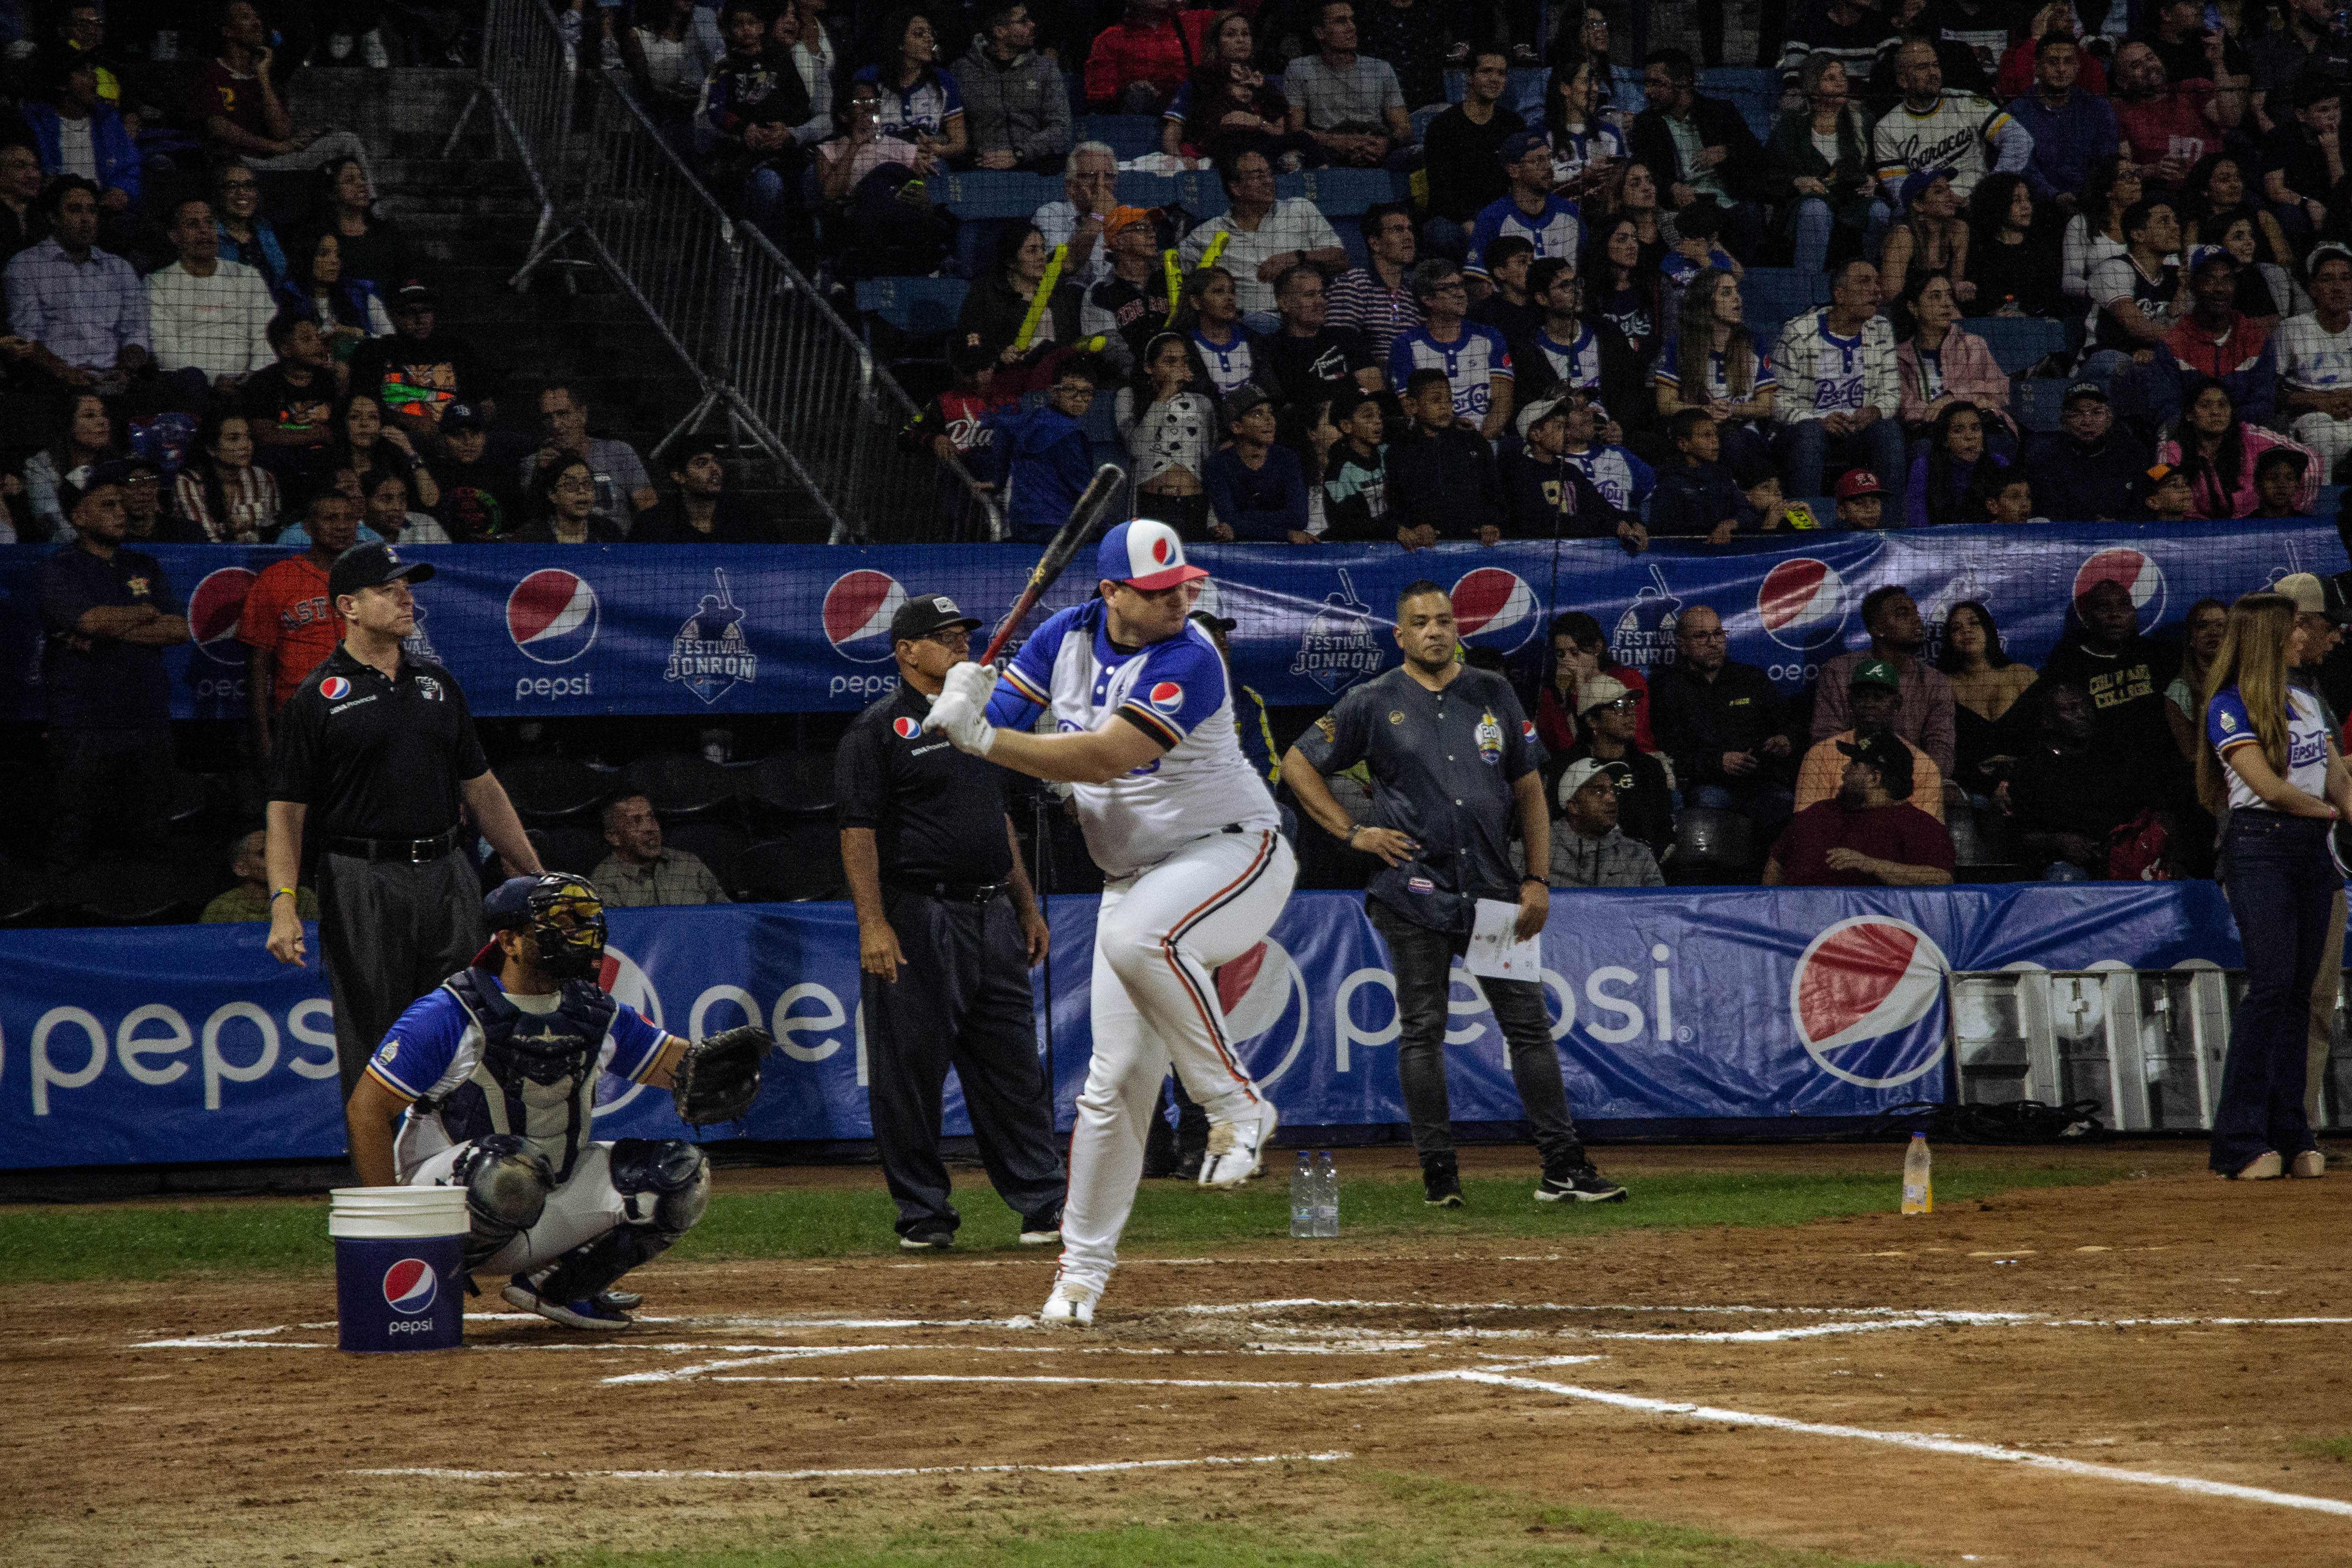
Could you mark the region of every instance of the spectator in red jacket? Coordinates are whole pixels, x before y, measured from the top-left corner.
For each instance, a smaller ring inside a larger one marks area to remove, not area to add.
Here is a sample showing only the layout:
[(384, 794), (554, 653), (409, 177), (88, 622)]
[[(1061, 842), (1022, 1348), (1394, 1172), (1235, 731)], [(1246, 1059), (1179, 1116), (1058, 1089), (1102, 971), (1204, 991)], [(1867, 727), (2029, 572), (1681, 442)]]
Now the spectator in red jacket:
[(1647, 681), (1642, 671), (1616, 660), (1596, 618), (1585, 612), (1570, 611), (1554, 617), (1549, 634), (1555, 656), (1555, 673), (1540, 695), (1537, 718), (1539, 740), (1554, 756), (1565, 752), (1574, 743), (1578, 727), (1569, 716), (1579, 704), (1579, 689), (1587, 681), (1604, 675), (1621, 683), (1636, 699), (1634, 744), (1645, 753), (1658, 750), (1651, 727)]
[(1084, 69), (1084, 86), (1088, 107), (1096, 112), (1158, 114), (1163, 110), (1205, 55), (1204, 33), (1213, 13), (1205, 9), (1179, 11), (1180, 0), (1129, 0), (1123, 18), (1096, 37)]

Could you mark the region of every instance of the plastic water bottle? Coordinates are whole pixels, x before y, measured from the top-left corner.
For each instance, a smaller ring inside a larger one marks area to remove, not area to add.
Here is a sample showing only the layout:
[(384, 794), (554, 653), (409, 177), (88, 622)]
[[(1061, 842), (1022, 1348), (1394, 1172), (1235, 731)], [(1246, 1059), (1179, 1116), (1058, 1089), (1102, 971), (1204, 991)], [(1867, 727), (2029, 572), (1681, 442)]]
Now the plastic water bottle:
[(1904, 1161), (1901, 1212), (1906, 1215), (1924, 1215), (1932, 1213), (1933, 1205), (1930, 1153), (1926, 1133), (1914, 1132)]
[(1290, 1183), (1290, 1234), (1293, 1237), (1308, 1238), (1316, 1236), (1317, 1174), (1311, 1164), (1308, 1152), (1302, 1150), (1298, 1152)]
[(1313, 1235), (1318, 1237), (1336, 1237), (1339, 1234), (1339, 1179), (1331, 1154), (1328, 1150), (1318, 1153), (1315, 1160)]

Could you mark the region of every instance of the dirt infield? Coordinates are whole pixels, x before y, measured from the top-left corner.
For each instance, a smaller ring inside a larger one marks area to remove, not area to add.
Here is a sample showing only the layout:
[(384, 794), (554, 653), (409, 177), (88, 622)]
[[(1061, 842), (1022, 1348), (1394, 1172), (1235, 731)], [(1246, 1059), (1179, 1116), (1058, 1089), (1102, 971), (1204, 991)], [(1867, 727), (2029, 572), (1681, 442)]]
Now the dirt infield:
[[(1, 1288), (0, 1562), (24, 1564), (431, 1563), (574, 1548), (874, 1529), (1009, 1500), (1082, 1518), (1224, 1518), (1275, 1505), (1294, 1522), (1346, 1504), (1344, 1477), (1372, 1471), (1445, 1478), (1786, 1544), (1936, 1563), (2168, 1564), (2344, 1561), (2352, 1527), (2352, 1468), (2307, 1447), (2352, 1431), (2352, 1272), (2344, 1247), (2352, 1176), (2238, 1187), (2200, 1174), (2201, 1149), (2172, 1144), (2078, 1152), (2145, 1173), (2110, 1185), (2030, 1190), (1909, 1222), (1895, 1215), (1780, 1229), (1629, 1232), (1470, 1249), (1271, 1241), (1123, 1267), (1092, 1333), (1050, 1333), (1028, 1322), (1049, 1286), (1051, 1258), (1022, 1256), (654, 1266), (642, 1277), (650, 1321), (617, 1342), (505, 1314), (469, 1323), (465, 1352), (365, 1359), (332, 1352), (331, 1279)], [(1876, 1149), (1612, 1151), (1609, 1168), (1635, 1185), (1645, 1170), (1889, 1168), (1900, 1152)], [(879, 1179), (871, 1173), (730, 1173), (739, 1190)], [(1351, 1173), (1400, 1156), (1342, 1155)]]

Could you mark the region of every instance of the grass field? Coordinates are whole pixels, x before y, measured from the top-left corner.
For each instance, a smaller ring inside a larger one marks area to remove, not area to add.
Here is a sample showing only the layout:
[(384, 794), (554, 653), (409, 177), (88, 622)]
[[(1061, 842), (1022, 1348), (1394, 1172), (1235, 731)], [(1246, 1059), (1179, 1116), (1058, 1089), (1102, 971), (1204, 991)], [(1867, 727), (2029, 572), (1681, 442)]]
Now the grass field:
[[(1778, 1226), (1887, 1211), (1895, 1202), (1895, 1173), (1655, 1174), (1636, 1181), (1630, 1203), (1599, 1205), (1538, 1205), (1528, 1179), (1469, 1179), (1462, 1211), (1429, 1211), (1413, 1179), (1358, 1178), (1342, 1184), (1342, 1237), (1355, 1241), (1528, 1238), (1641, 1228)], [(332, 1262), (322, 1197), (0, 1210), (0, 1277), (22, 1282), (160, 1279), (211, 1273), (277, 1273), (322, 1269)], [(892, 1204), (878, 1185), (872, 1191), (719, 1193), (701, 1225), (671, 1251), (672, 1258), (703, 1260), (859, 1257), (895, 1251)], [(1144, 1184), (1123, 1244), (1133, 1251), (1219, 1250), (1253, 1240), (1287, 1237), (1288, 1202), (1284, 1171), (1278, 1165), (1266, 1180), (1234, 1194), (1210, 1194), (1173, 1181)], [(2021, 1164), (2014, 1169), (1951, 1169), (1937, 1175), (1938, 1204), (1964, 1205), (2024, 1187), (2095, 1184), (2120, 1178), (2125, 1168), (2036, 1168)], [(1016, 1217), (984, 1189), (966, 1183), (960, 1252), (1015, 1248)]]

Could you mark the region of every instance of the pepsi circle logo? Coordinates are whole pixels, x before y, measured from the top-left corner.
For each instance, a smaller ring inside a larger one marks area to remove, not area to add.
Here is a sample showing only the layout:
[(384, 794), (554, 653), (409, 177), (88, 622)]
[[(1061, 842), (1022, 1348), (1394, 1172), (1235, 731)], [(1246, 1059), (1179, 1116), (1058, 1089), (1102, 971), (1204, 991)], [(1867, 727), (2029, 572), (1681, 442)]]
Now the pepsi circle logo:
[(1847, 615), (1844, 584), (1839, 574), (1825, 562), (1802, 557), (1781, 561), (1768, 573), (1759, 589), (1757, 604), (1759, 621), (1767, 634), (1784, 647), (1802, 651), (1830, 644), (1841, 634)]
[(509, 637), (519, 652), (536, 662), (555, 666), (570, 662), (587, 653), (596, 639), (600, 622), (600, 601), (590, 583), (566, 569), (550, 568), (530, 573), (511, 590), (505, 609)]
[[(1245, 1062), (1261, 1089), (1272, 1087), (1296, 1062), (1307, 1038), (1311, 1005), (1307, 984), (1294, 958), (1278, 943), (1268, 938), (1215, 970), (1213, 977), (1228, 1041), (1237, 1057)], [(1277, 1049), (1282, 1054), (1268, 1066), (1268, 1059)]]
[(186, 611), (191, 640), (200, 655), (215, 662), (242, 668), (247, 662), (247, 649), (239, 640), (242, 608), (257, 574), (245, 567), (226, 567), (205, 575), (189, 596)]
[(1922, 929), (1889, 916), (1858, 916), (1832, 924), (1812, 940), (1797, 961), (1790, 986), (1790, 1013), (1798, 1036), (1819, 1067), (1838, 1079), (1868, 1089), (1890, 1089), (1907, 1083), (1932, 1070), (1943, 1058), (1946, 1031), (1942, 1007), (1948, 962)]
[(435, 1271), (424, 1259), (406, 1258), (394, 1262), (385, 1272), (382, 1280), (382, 1292), (386, 1304), (397, 1312), (412, 1317), (430, 1310), (437, 1300), (438, 1281)]
[(827, 590), (822, 607), (822, 620), (826, 638), (842, 656), (856, 663), (880, 663), (893, 657), (888, 629), (893, 617), (907, 600), (900, 584), (884, 573), (862, 568), (837, 578)]
[(1169, 539), (1162, 535), (1152, 540), (1150, 552), (1155, 563), (1164, 566), (1168, 564), (1171, 556), (1172, 546)]
[(1466, 645), (1493, 647), (1507, 654), (1524, 644), (1534, 635), (1541, 616), (1541, 605), (1532, 587), (1514, 573), (1503, 568), (1487, 567), (1474, 570), (1458, 580), (1448, 594), (1454, 607), (1460, 640)]
[(1148, 702), (1157, 712), (1172, 716), (1181, 710), (1184, 700), (1183, 689), (1177, 682), (1163, 681), (1153, 684), (1148, 694)]
[(338, 675), (322, 679), (320, 689), (322, 697), (331, 701), (340, 700), (352, 690), (351, 681)]
[(2137, 616), (2138, 630), (2146, 632), (2161, 620), (2167, 596), (2164, 574), (2153, 559), (2135, 548), (2114, 547), (2098, 551), (2086, 558), (2078, 569), (2074, 581), (2072, 600), (2079, 601), (2084, 595), (2103, 583), (2115, 583), (2127, 591)]
[[(632, 1008), (649, 1023), (660, 1028), (664, 1024), (663, 1004), (648, 975), (634, 959), (608, 941), (595, 980), (597, 984), (619, 1002)], [(601, 1118), (631, 1103), (646, 1087), (645, 1083), (607, 1073), (600, 1074), (592, 1118)], [(702, 1019), (698, 1013), (689, 1028), (698, 1035), (702, 1029)]]
[(920, 732), (920, 725), (910, 717), (902, 716), (894, 721), (892, 728), (898, 736), (906, 740), (914, 740)]

